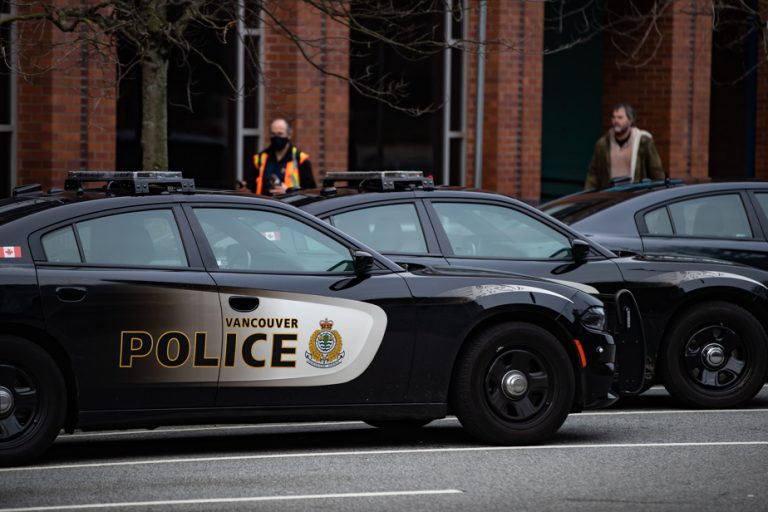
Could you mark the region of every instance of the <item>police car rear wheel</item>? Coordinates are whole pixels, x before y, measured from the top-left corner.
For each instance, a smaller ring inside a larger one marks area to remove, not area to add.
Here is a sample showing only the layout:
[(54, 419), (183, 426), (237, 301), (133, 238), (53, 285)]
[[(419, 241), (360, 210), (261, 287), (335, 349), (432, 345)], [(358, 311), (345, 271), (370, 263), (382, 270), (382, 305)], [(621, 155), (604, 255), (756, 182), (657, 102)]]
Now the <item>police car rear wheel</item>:
[(0, 336), (0, 400), (0, 465), (4, 466), (22, 463), (40, 455), (53, 442), (63, 423), (66, 403), (65, 383), (60, 371), (52, 359), (43, 349), (32, 343), (13, 336)]
[(535, 325), (518, 322), (512, 322), (488, 328), (473, 340), (462, 353), (456, 369), (451, 395), (452, 407), (462, 424), (473, 436), (492, 443), (505, 444), (527, 444), (541, 442), (552, 436), (561, 426), (572, 407), (574, 396), (574, 370), (565, 349), (552, 334)]
[(752, 399), (762, 387), (768, 371), (768, 339), (762, 326), (752, 314), (735, 304), (723, 302), (709, 302), (697, 305), (683, 314), (668, 334), (661, 355), (661, 368), (665, 386), (672, 396), (686, 405), (694, 407), (719, 408), (740, 406)]

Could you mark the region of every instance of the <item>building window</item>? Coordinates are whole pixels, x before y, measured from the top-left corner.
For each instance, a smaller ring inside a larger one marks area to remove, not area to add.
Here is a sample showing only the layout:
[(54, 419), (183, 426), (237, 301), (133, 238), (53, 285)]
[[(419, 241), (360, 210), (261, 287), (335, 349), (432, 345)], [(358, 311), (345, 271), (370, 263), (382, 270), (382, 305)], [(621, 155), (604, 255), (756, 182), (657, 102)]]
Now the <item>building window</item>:
[(263, 89), (260, 83), (260, 64), (263, 60), (263, 30), (258, 7), (259, 2), (252, 0), (240, 0), (239, 5), (241, 12), (239, 24), (237, 85), (239, 89), (237, 111), (237, 154), (241, 156), (237, 161), (236, 175), (238, 180), (242, 180), (249, 166), (253, 165), (252, 161), (253, 155), (260, 151), (262, 142)]
[[(12, 45), (13, 41), (13, 31), (10, 25), (0, 27), (0, 45), (2, 58), (0, 60), (0, 197), (7, 197), (15, 183), (15, 132), (14, 127), (16, 103), (15, 98), (15, 76), (12, 70), (14, 54)], [(12, 3), (2, 1), (0, 5), (0, 19), (7, 17), (11, 14)]]

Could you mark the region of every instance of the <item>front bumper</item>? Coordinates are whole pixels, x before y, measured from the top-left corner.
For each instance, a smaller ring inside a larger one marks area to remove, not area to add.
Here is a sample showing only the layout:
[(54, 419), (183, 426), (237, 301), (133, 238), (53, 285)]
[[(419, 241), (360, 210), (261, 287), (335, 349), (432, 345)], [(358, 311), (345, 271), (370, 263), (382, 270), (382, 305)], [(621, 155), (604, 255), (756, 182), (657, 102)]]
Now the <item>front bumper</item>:
[(616, 370), (616, 349), (613, 338), (609, 333), (593, 331), (583, 328), (578, 339), (582, 349), (586, 366), (581, 369), (581, 387), (582, 405), (584, 409), (592, 409), (608, 407), (618, 400), (618, 395), (612, 391)]

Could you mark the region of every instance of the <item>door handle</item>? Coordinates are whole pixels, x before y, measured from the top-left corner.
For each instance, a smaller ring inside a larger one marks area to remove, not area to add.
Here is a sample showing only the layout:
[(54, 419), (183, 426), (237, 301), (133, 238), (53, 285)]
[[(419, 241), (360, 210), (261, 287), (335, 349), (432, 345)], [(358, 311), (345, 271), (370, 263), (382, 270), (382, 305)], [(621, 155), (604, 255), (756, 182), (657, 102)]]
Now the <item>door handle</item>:
[(55, 292), (60, 301), (65, 302), (80, 302), (85, 298), (87, 294), (87, 290), (82, 287), (56, 287)]
[(253, 311), (258, 308), (260, 302), (258, 298), (252, 297), (233, 296), (229, 298), (229, 303), (232, 308), (236, 311), (241, 312), (249, 312)]

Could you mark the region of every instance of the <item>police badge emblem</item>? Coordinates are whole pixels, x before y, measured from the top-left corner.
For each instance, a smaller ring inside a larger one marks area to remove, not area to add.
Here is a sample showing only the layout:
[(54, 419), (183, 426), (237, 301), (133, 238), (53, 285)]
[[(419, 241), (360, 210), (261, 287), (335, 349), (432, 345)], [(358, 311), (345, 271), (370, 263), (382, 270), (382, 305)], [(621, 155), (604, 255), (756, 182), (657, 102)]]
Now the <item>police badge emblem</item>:
[(342, 349), (342, 338), (338, 331), (332, 329), (334, 321), (326, 319), (320, 321), (320, 329), (314, 331), (310, 337), (308, 349), (310, 349), (304, 354), (308, 364), (317, 368), (330, 368), (336, 366), (341, 363), (346, 353)]

